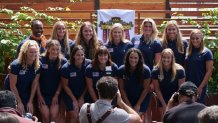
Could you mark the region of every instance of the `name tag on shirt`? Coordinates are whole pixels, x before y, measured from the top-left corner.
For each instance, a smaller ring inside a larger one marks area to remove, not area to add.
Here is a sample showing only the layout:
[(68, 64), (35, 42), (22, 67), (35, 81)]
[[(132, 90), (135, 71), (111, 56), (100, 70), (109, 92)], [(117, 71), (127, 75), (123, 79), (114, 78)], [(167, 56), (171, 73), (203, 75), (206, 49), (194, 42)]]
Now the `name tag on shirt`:
[(48, 69), (48, 64), (42, 64), (42, 68), (47, 69)]
[(24, 70), (20, 70), (19, 73), (19, 75), (25, 75), (26, 71)]
[(112, 67), (110, 66), (106, 66), (106, 71), (112, 71)]
[(164, 78), (162, 75), (158, 75), (158, 79), (161, 80)]
[(99, 76), (99, 72), (93, 72), (92, 75), (94, 77), (98, 77)]
[(135, 45), (139, 45), (140, 41), (135, 41), (134, 43)]
[(70, 72), (70, 77), (75, 77), (77, 75), (76, 72), (72, 72), (71, 74)]
[(114, 51), (113, 48), (108, 48), (109, 53), (110, 52), (113, 52)]

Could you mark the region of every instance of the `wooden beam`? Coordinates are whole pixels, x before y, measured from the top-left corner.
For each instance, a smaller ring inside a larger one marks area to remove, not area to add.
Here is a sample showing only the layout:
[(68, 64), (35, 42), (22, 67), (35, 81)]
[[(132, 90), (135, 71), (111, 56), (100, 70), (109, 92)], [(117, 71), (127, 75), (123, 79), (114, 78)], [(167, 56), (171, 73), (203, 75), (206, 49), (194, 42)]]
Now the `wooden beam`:
[(192, 4), (186, 3), (179, 4), (177, 3), (170, 3), (170, 7), (173, 8), (214, 8), (218, 7), (218, 3), (211, 3), (213, 4), (207, 3), (190, 3)]

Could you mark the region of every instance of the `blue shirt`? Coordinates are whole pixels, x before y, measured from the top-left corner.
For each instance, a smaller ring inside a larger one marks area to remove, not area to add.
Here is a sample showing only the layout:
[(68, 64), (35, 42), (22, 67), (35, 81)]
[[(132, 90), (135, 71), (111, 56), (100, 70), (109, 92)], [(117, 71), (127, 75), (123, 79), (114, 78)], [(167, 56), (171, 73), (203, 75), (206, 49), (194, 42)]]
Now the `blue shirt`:
[[(137, 78), (135, 73), (131, 73), (129, 77), (128, 75), (126, 78), (125, 71), (125, 66), (123, 65), (119, 67), (118, 76), (120, 78), (124, 80), (124, 85), (127, 96), (127, 97), (129, 100), (132, 106), (135, 106), (137, 102), (140, 97), (142, 92), (144, 89), (144, 87), (143, 82), (139, 82), (138, 78)], [(143, 73), (143, 80), (148, 79), (151, 77), (151, 72), (148, 66), (144, 65), (143, 68), (144, 66)], [(146, 98), (145, 98), (142, 103), (141, 105), (143, 105), (143, 103), (146, 103)]]
[(109, 71), (109, 72), (105, 70), (101, 71), (102, 70), (97, 70), (92, 67), (92, 64), (88, 65), (86, 68), (85, 72), (85, 76), (91, 79), (92, 79), (93, 85), (92, 83), (93, 87), (94, 91), (95, 89), (95, 94), (98, 95), (97, 93), (96, 84), (99, 79), (104, 76), (110, 76), (117, 77), (117, 74), (118, 68), (116, 64), (112, 63), (111, 68), (112, 71)]
[[(60, 82), (60, 67), (59, 69), (56, 67), (58, 63), (58, 61), (57, 60), (53, 61), (49, 60), (49, 58), (44, 56), (43, 55), (40, 59), (40, 60), (42, 64), (40, 70), (40, 75), (39, 84), (41, 92), (41, 94), (44, 96), (42, 97), (51, 96), (53, 97), (57, 89)], [(62, 58), (61, 61), (61, 66), (67, 62), (66, 58)]]
[(186, 50), (188, 46), (188, 44), (186, 40), (182, 40), (184, 53), (179, 53), (176, 43), (176, 41), (167, 41), (167, 48), (169, 48), (173, 50), (176, 62), (177, 63), (183, 66), (184, 66), (186, 51)]
[(127, 54), (128, 49), (132, 48), (133, 46), (134, 45), (130, 42), (125, 42), (127, 43), (121, 42), (116, 46), (114, 43), (110, 42), (105, 46), (107, 47), (109, 52), (110, 52), (111, 58), (112, 61), (117, 64), (118, 67), (124, 64), (124, 59), (126, 52)]
[(85, 68), (92, 62), (88, 59), (85, 59), (84, 64), (80, 67), (82, 68), (79, 68), (73, 64), (69, 64), (67, 61), (66, 65), (65, 63), (61, 69), (61, 76), (68, 80), (68, 85), (74, 95), (77, 99), (81, 96), (86, 87), (85, 72)]
[[(15, 75), (17, 75), (17, 80), (16, 87), (18, 91), (20, 97), (24, 106), (26, 106), (30, 96), (31, 92), (31, 88), (33, 81), (35, 78), (37, 74), (39, 74), (40, 71), (39, 70), (35, 70), (33, 65), (30, 66), (29, 65), (27, 70), (23, 69), (22, 65), (18, 63), (18, 60), (17, 59), (13, 61), (10, 65), (11, 69), (11, 73)], [(8, 80), (10, 83), (9, 79)]]
[[(62, 41), (59, 41), (61, 46), (61, 51), (63, 55), (64, 55), (66, 59), (69, 59), (70, 55), (70, 49), (67, 49), (65, 50), (66, 47), (64, 43), (64, 40), (60, 40)], [(74, 41), (70, 39), (68, 40), (69, 48), (70, 48), (74, 45)], [(69, 55), (68, 53), (69, 50)]]
[(172, 77), (171, 73), (172, 74), (171, 70), (169, 71), (165, 71), (164, 69), (164, 78), (162, 81), (160, 75), (160, 70), (155, 68), (154, 68), (152, 72), (152, 79), (158, 80), (159, 85), (160, 89), (161, 92), (164, 99), (166, 103), (167, 104), (169, 100), (173, 93), (178, 91), (178, 89), (179, 85), (178, 80), (184, 78), (185, 76), (185, 71), (182, 69), (180, 69), (176, 70), (176, 76), (174, 80), (175, 81), (171, 81), (171, 75)]
[(147, 44), (144, 40), (143, 35), (138, 35), (134, 37), (133, 36), (132, 40), (131, 40), (134, 45), (134, 47), (138, 49), (142, 52), (144, 60), (144, 63), (152, 70), (153, 68), (155, 56), (156, 53), (161, 53), (163, 48), (162, 47), (160, 40), (157, 40), (157, 39), (153, 41), (147, 42)]
[(187, 75), (186, 79), (189, 81), (192, 81), (194, 83), (198, 86), (200, 85), (206, 73), (206, 62), (209, 61), (213, 60), (213, 55), (210, 49), (206, 48), (205, 47), (205, 51), (203, 53), (199, 53), (199, 49), (193, 48), (192, 52), (190, 56), (186, 56), (185, 61), (185, 65), (186, 77)]

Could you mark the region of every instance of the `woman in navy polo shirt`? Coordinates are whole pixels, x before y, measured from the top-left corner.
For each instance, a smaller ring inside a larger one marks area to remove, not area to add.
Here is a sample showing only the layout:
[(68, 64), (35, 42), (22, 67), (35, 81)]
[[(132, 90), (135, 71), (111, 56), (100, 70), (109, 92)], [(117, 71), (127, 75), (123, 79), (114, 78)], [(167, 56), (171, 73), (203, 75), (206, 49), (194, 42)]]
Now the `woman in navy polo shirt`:
[(205, 98), (206, 94), (207, 86), (208, 81), (211, 76), (213, 67), (213, 55), (210, 49), (206, 48), (204, 45), (203, 37), (203, 33), (199, 30), (193, 30), (190, 35), (190, 40), (186, 58), (185, 61), (185, 67), (187, 78), (185, 78), (189, 81), (193, 81), (191, 82), (195, 83), (198, 88), (198, 97), (199, 95), (198, 101), (201, 103), (205, 103)]
[(52, 32), (50, 39), (54, 40), (58, 40), (61, 46), (61, 52), (65, 57), (65, 58), (69, 59), (70, 51), (70, 47), (72, 47), (74, 43), (70, 38), (69, 40), (69, 36), (67, 28), (66, 23), (62, 21), (58, 21), (54, 24)]
[(147, 94), (149, 93), (150, 77), (151, 73), (149, 67), (144, 64), (144, 62), (142, 54), (139, 50), (135, 48), (131, 48), (127, 53), (125, 59), (125, 65), (120, 66), (118, 74), (119, 80), (119, 84), (121, 95), (125, 102), (130, 106), (137, 112), (143, 113), (146, 112), (150, 99), (150, 95)]
[(39, 86), (37, 90), (38, 101), (38, 105), (42, 120), (42, 122), (49, 122), (53, 121), (58, 122), (59, 104), (59, 100), (58, 98), (61, 90), (60, 75), (60, 70), (61, 66), (67, 62), (66, 57), (65, 59), (61, 53), (61, 46), (58, 40), (48, 40), (46, 47), (47, 51), (43, 54), (42, 55), (40, 59), (41, 63), (42, 63), (40, 73)]
[(118, 65), (118, 67), (122, 65), (123, 65), (124, 61), (124, 57), (126, 53), (128, 50), (129, 49), (133, 47), (132, 43), (129, 41), (125, 39), (125, 34), (124, 29), (122, 25), (123, 24), (117, 23), (116, 23), (111, 27), (109, 35), (109, 41), (107, 45), (106, 46), (108, 49), (110, 53), (112, 61)]
[(167, 23), (163, 33), (162, 40), (162, 44), (164, 49), (167, 48), (169, 48), (173, 50), (176, 62), (177, 63), (183, 66), (184, 66), (186, 51), (188, 44), (186, 40), (182, 40), (182, 35), (179, 29), (177, 22), (174, 20), (172, 20), (168, 22)]
[(75, 41), (75, 45), (80, 45), (84, 48), (85, 52), (85, 58), (89, 59), (93, 59), (97, 48), (100, 46), (100, 41), (99, 43), (98, 38), (93, 24), (87, 21), (87, 22), (82, 23), (82, 24), (79, 29), (76, 36)]
[(179, 87), (185, 80), (185, 73), (184, 68), (180, 65), (176, 63), (175, 64), (175, 59), (173, 51), (169, 48), (167, 48), (163, 50), (161, 54), (161, 58), (159, 62), (154, 68), (152, 71), (152, 82), (158, 98), (159, 100), (160, 106), (160, 110), (163, 114), (165, 112), (166, 106), (169, 100), (173, 93), (177, 92), (177, 91)]
[[(131, 41), (134, 45), (134, 47), (138, 49), (142, 52), (144, 60), (144, 62), (150, 69), (151, 71), (153, 68), (153, 66), (157, 64), (160, 58), (160, 54), (162, 50), (162, 46), (161, 42), (158, 37), (158, 30), (156, 24), (154, 20), (150, 18), (145, 18), (142, 23), (140, 28), (141, 34), (139, 35), (134, 36)], [(148, 106), (150, 107), (147, 112), (147, 118), (151, 117), (151, 113), (149, 111), (151, 107), (152, 106)], [(151, 83), (151, 91), (154, 91), (153, 86)], [(149, 118), (147, 122), (151, 122), (151, 118), (150, 120)]]
[(141, 25), (141, 35), (138, 35), (132, 38), (132, 40), (131, 40), (134, 45), (134, 47), (138, 49), (142, 52), (144, 60), (144, 63), (152, 70), (154, 65), (158, 62), (160, 58), (160, 54), (162, 50), (162, 46), (160, 41), (157, 36), (158, 36), (158, 31), (156, 25), (156, 24), (153, 19), (149, 18), (145, 18)]
[(38, 85), (39, 75), (40, 64), (39, 57), (39, 47), (36, 41), (32, 40), (27, 40), (21, 47), (20, 52), (17, 59), (13, 61), (10, 65), (11, 71), (10, 69), (9, 78), (10, 87), (11, 91), (15, 93), (17, 102), (18, 104), (18, 109), (23, 115), (26, 111), (27, 112), (33, 113), (33, 102), (32, 102), (35, 95), (36, 90)]
[(111, 57), (109, 52), (105, 46), (100, 46), (97, 50), (95, 54), (95, 55), (94, 59), (93, 59), (91, 64), (87, 66), (85, 73), (87, 86), (87, 89), (90, 95), (92, 100), (91, 102), (95, 102), (98, 98), (98, 96), (96, 88), (96, 84), (99, 79), (103, 76), (111, 76), (116, 77), (117, 75), (118, 68), (116, 64), (111, 61)]
[(88, 64), (90, 64), (91, 61), (89, 59), (85, 59), (85, 55), (83, 47), (80, 45), (78, 45), (74, 47), (71, 53), (69, 62), (68, 62), (62, 67), (61, 72), (62, 84), (65, 91), (64, 96), (64, 101), (66, 105), (67, 111), (67, 112), (69, 115), (69, 122), (78, 121), (78, 116), (79, 110), (83, 104), (85, 100), (86, 86), (85, 73), (85, 69)]

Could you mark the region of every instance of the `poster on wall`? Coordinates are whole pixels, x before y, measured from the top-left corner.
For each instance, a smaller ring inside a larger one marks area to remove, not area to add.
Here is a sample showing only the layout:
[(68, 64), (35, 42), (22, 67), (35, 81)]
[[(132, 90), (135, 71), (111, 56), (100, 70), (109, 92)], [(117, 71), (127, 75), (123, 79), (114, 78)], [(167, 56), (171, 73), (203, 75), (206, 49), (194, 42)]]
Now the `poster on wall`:
[(102, 9), (97, 11), (97, 17), (98, 22), (97, 26), (98, 38), (104, 43), (102, 44), (107, 44), (109, 37), (109, 31), (111, 27), (114, 23), (121, 23), (123, 25), (126, 36), (126, 39), (131, 40), (131, 39), (134, 35), (134, 31), (135, 23), (134, 21), (135, 17), (135, 11), (133, 10), (114, 9), (113, 9)]

